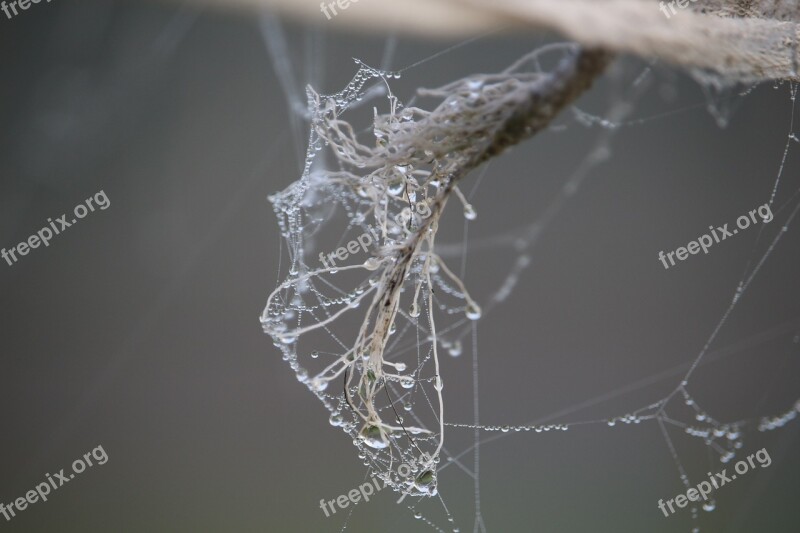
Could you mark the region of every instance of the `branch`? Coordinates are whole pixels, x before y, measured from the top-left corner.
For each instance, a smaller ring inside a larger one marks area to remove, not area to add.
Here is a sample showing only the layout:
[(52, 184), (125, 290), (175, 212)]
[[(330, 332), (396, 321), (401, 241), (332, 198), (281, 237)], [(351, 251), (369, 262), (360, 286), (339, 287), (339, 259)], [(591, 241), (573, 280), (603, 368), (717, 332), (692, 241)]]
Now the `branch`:
[(554, 32), (588, 47), (596, 47), (619, 53), (627, 53), (646, 58), (657, 58), (682, 68), (703, 70), (727, 81), (751, 82), (778, 79), (797, 79), (800, 8), (797, 0), (694, 0), (686, 7), (664, 13), (656, 0), (486, 0), (350, 0), (345, 10), (340, 9), (329, 20), (321, 13), (319, 0), (192, 0), (196, 3), (253, 9), (268, 7), (307, 24), (355, 28), (378, 33), (400, 32), (437, 37), (472, 35), (503, 30)]

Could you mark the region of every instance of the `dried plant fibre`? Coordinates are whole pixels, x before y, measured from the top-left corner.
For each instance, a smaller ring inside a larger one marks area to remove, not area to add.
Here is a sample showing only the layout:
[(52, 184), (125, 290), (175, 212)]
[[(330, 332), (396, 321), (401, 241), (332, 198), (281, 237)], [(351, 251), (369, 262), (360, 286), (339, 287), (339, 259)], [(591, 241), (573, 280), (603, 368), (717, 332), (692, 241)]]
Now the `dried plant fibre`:
[[(402, 31), (437, 36), (474, 34), (503, 28), (555, 32), (590, 47), (600, 47), (609, 51), (659, 59), (702, 75), (710, 75), (719, 82), (747, 82), (777, 79), (797, 79), (799, 10), (797, 0), (698, 0), (669, 18), (660, 11), (657, 0), (494, 0), (490, 2), (471, 0), (362, 0), (352, 8), (328, 21), (321, 17), (318, 0), (225, 0), (223, 4), (245, 7), (272, 7), (287, 15), (313, 22), (360, 27), (374, 31)], [(222, 0), (201, 0), (222, 6)]]

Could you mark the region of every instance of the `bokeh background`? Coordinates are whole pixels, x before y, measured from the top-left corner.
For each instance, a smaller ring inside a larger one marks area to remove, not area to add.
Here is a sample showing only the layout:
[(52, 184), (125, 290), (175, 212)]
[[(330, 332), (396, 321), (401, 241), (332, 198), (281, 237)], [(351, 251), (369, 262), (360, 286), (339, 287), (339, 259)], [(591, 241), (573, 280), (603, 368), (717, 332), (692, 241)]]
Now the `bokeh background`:
[[(326, 519), (318, 505), (361, 484), (366, 474), (346, 436), (327, 424), (327, 413), (287, 367), (257, 321), (278, 278), (279, 233), (267, 196), (299, 178), (298, 158), (305, 150), (291, 129), (286, 90), (300, 97), (306, 82), (327, 93), (340, 89), (356, 71), (353, 56), (378, 66), (393, 42), (392, 69), (431, 59), (404, 72), (394, 91), (407, 101), (418, 87), (434, 87), (471, 73), (499, 71), (547, 38), (539, 35), (491, 35), (430, 58), (460, 41), (334, 32), (323, 23), (308, 27), (251, 13), (199, 9), (190, 4), (98, 1), (38, 3), (12, 20), (0, 18), (0, 246), (9, 248), (102, 189), (112, 207), (96, 212), (13, 266), (0, 261), (0, 407), (0, 501), (9, 503), (100, 444), (110, 457), (8, 522), (0, 517), (1, 530), (27, 532), (341, 531), (386, 532), (434, 531), (385, 490), (369, 503)], [(714, 93), (683, 74), (657, 64), (628, 124), (614, 132), (611, 159), (594, 170), (547, 226), (532, 252), (532, 263), (508, 300), (478, 323), (481, 422), (520, 425), (534, 421), (573, 422), (623, 414), (667, 395), (699, 352), (727, 308), (749, 261), (758, 259), (797, 201), (799, 145), (791, 141), (776, 199), (776, 218), (761, 238), (753, 228), (665, 272), (657, 257), (768, 201), (780, 166), (793, 112), (789, 86), (769, 84)], [(653, 422), (627, 426), (585, 425), (563, 432), (510, 434), (481, 446), (480, 506), (488, 532), (691, 531), (688, 510), (665, 519), (655, 505), (684, 491), (660, 430)], [(800, 317), (797, 223), (783, 237), (723, 328), (688, 388), (720, 420), (739, 420), (786, 411), (800, 395)], [(580, 125), (568, 113), (556, 127), (492, 163), (472, 198), (479, 217), (469, 224), (469, 242), (492, 243), (544, 214), (604, 129)], [(747, 474), (719, 491), (716, 511), (700, 513), (700, 531), (790, 533), (800, 528), (798, 426), (746, 436), (744, 452), (767, 448), (773, 465)], [(468, 245), (466, 282), (480, 302), (492, 297), (517, 255), (512, 248)], [(472, 361), (467, 351), (443, 363), (449, 421), (472, 421)], [(461, 531), (473, 531), (473, 479), (453, 467), (440, 475), (440, 492)], [(680, 457), (694, 480), (724, 468), (697, 439), (672, 432)], [(605, 81), (579, 105), (600, 116), (622, 93)], [(283, 84), (266, 44), (270, 37), (287, 45), (278, 56), (295, 71), (295, 87)], [(441, 239), (459, 246), (463, 241), (463, 217), (453, 212)], [(473, 444), (471, 430), (450, 429), (447, 447), (458, 453)], [(625, 89), (648, 65), (627, 57), (619, 64)], [(440, 503), (421, 503), (423, 515), (444, 528)], [(730, 123), (722, 130), (707, 103), (723, 110)]]

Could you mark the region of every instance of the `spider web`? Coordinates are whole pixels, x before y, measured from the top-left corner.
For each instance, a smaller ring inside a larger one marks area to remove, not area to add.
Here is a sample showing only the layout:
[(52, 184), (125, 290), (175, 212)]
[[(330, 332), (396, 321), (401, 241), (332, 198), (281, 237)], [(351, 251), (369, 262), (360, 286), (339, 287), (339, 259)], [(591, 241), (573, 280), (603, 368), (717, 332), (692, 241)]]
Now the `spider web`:
[[(264, 18), (263, 33), (292, 110), (292, 134), (298, 139), (303, 118), (310, 126), (300, 179), (270, 198), (288, 254), (276, 289), (270, 296), (260, 321), (299, 380), (329, 411), (329, 423), (349, 436), (363, 465), (405, 499), (414, 516), (436, 531), (460, 531), (438, 488), (438, 476), (454, 465), (474, 480), (474, 531), (488, 531), (480, 506), (480, 451), (483, 444), (522, 432), (566, 431), (575, 426), (655, 424), (659, 428), (682, 485), (687, 489), (695, 485), (674, 444), (677, 433), (697, 440), (724, 465), (737, 457), (749, 433), (778, 430), (797, 417), (800, 400), (781, 411), (752, 419), (720, 421), (694, 397), (690, 381), (697, 368), (713, 356), (712, 347), (773, 251), (780, 245), (800, 209), (800, 189), (777, 204), (788, 154), (794, 142), (794, 109), (797, 86), (788, 83), (792, 109), (786, 144), (768, 201), (780, 223), (762, 227), (731, 301), (688, 369), (676, 369), (674, 389), (655, 401), (598, 419), (569, 421), (566, 416), (653, 381), (646, 379), (541, 420), (515, 425), (488, 425), (480, 422), (478, 322), (511, 296), (531, 265), (531, 250), (585, 181), (611, 154), (616, 132), (689, 109), (683, 109), (652, 117), (631, 118), (636, 102), (650, 90), (653, 64), (639, 69), (633, 77), (615, 79), (618, 97), (601, 117), (574, 106), (550, 132), (568, 133), (576, 127), (598, 131), (593, 145), (548, 207), (527, 226), (482, 240), (468, 240), (468, 224), (478, 216), (470, 203), (491, 165), (484, 165), (470, 194), (452, 188), (465, 222), (462, 243), (435, 243), (440, 214), (434, 207), (445, 186), (442, 174), (456, 166), (462, 141), (480, 133), (480, 128), (463, 119), (462, 106), (484, 109), (523, 83), (537, 83), (553, 59), (572, 50), (572, 44), (545, 44), (496, 75), (468, 77), (436, 90), (423, 90), (404, 105), (392, 91), (393, 81), (403, 73), (456, 48), (450, 48), (396, 72), (387, 69), (396, 41), (390, 39), (381, 69), (356, 60), (356, 74), (343, 90), (327, 96), (308, 87), (304, 106), (297, 97), (293, 73), (285, 58), (286, 43), (274, 19)], [(441, 371), (441, 356), (460, 357), (466, 349), (471, 353), (473, 419), (466, 423), (450, 421), (442, 393), (448, 376)], [(468, 249), (508, 249), (514, 256), (495, 290), (479, 305), (464, 282)], [(706, 108), (722, 127), (751, 88), (707, 88)], [(451, 432), (470, 431), (473, 444), (456, 453), (445, 444)], [(414, 241), (417, 234), (422, 244), (398, 273), (395, 253)], [(430, 498), (438, 502), (447, 525), (418, 508)], [(418, 97), (431, 97), (438, 102), (431, 112), (413, 106)], [(699, 503), (691, 508), (693, 531), (698, 531)], [(410, 464), (412, 476), (399, 476), (397, 465)], [(701, 504), (704, 511), (713, 511), (717, 504), (713, 498)], [(449, 135), (455, 123), (460, 136)], [(463, 462), (471, 453), (472, 465)]]

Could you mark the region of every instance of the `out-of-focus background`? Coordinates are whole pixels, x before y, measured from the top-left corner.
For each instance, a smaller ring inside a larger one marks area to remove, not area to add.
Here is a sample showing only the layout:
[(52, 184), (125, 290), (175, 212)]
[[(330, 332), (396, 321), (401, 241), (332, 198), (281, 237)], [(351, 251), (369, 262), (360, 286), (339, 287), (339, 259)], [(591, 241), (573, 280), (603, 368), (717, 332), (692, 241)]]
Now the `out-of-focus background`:
[[(383, 532), (450, 530), (438, 499), (417, 505), (426, 519), (419, 520), (388, 491), (326, 519), (318, 505), (358, 486), (367, 475), (347, 437), (327, 423), (327, 413), (284, 363), (257, 320), (278, 279), (280, 234), (267, 196), (297, 180), (305, 147), (292, 128), (288, 101), (304, 98), (304, 83), (330, 94), (342, 88), (358, 70), (352, 58), (394, 69), (408, 68), (392, 88), (406, 102), (418, 87), (435, 87), (469, 74), (498, 72), (545, 41), (546, 35), (495, 34), (470, 42), (334, 32), (323, 19), (308, 27), (251, 12), (201, 9), (175, 3), (60, 1), (35, 4), (12, 19), (0, 14), (0, 243), (7, 250), (102, 190), (111, 202), (10, 266), (0, 260), (0, 501), (7, 505), (99, 445), (110, 457), (11, 519), (0, 518), (2, 530), (26, 532), (338, 531)], [(496, 425), (593, 420), (625, 413), (662, 398), (675, 386), (725, 314), (741, 277), (760, 261), (776, 233), (797, 204), (799, 145), (791, 140), (792, 86), (740, 87), (713, 94), (686, 75), (657, 65), (646, 75), (649, 85), (623, 126), (613, 132), (610, 160), (594, 168), (545, 228), (512, 295), (478, 323), (481, 422)], [(486, 529), (491, 532), (684, 531), (791, 533), (798, 530), (798, 424), (774, 432), (745, 435), (744, 456), (766, 447), (773, 462), (720, 489), (714, 509), (692, 522), (688, 509), (665, 519), (656, 503), (685, 491), (660, 428), (652, 422), (633, 425), (586, 424), (561, 433), (511, 432), (481, 446), (479, 503)], [(790, 225), (724, 324), (688, 388), (719, 420), (755, 419), (788, 410), (800, 395), (800, 302), (797, 224)], [(479, 218), (469, 224), (466, 283), (480, 302), (490, 298), (517, 256), (512, 248), (481, 247), (545, 215), (605, 129), (581, 124), (570, 111), (555, 127), (492, 163), (481, 181), (467, 180)], [(761, 235), (754, 227), (666, 271), (656, 253), (674, 249), (770, 200), (787, 145), (786, 159), (774, 202), (775, 219)], [(439, 493), (461, 531), (473, 531), (476, 502), (473, 476), (449, 467), (439, 475)], [(448, 421), (470, 424), (473, 406), (471, 354), (444, 361)], [(650, 67), (639, 59), (623, 58), (619, 83), (605, 82), (579, 102), (582, 110), (602, 116)], [(673, 427), (669, 430), (682, 464), (695, 484), (725, 467), (707, 446)], [(447, 446), (456, 455), (473, 445), (471, 429), (448, 428)], [(440, 240), (462, 244), (463, 219), (454, 212)], [(722, 130), (707, 103), (729, 119)], [(278, 74), (292, 70), (294, 84)]]

